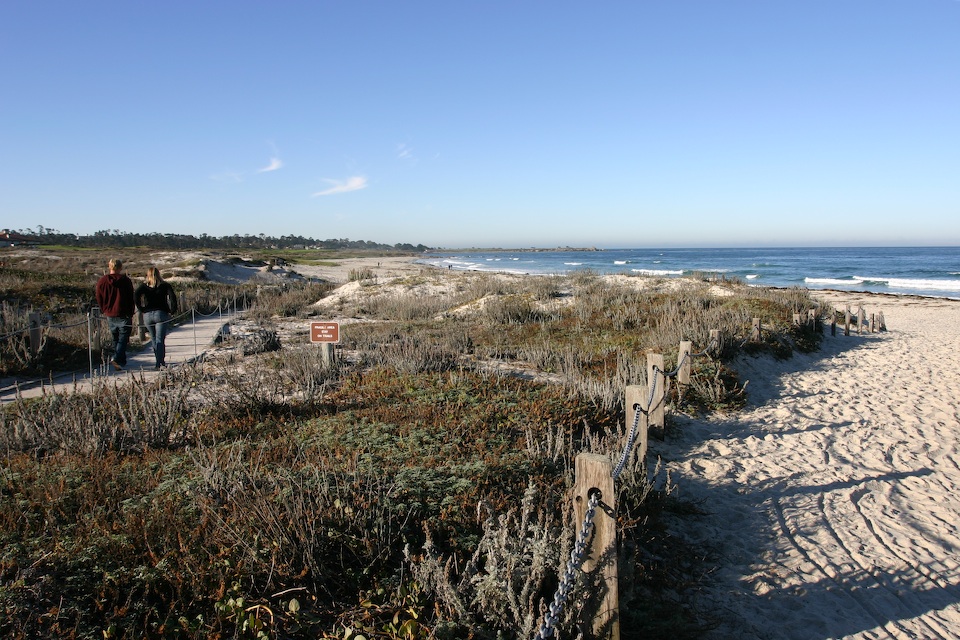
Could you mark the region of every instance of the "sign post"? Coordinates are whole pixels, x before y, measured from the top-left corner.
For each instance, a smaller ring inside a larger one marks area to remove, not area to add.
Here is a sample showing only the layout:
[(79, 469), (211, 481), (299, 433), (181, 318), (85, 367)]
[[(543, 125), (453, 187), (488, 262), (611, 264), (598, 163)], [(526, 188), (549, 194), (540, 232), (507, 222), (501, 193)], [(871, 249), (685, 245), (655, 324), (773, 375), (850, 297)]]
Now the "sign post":
[(311, 342), (320, 344), (323, 359), (325, 367), (331, 367), (334, 362), (334, 344), (339, 343), (339, 322), (311, 322), (310, 333)]

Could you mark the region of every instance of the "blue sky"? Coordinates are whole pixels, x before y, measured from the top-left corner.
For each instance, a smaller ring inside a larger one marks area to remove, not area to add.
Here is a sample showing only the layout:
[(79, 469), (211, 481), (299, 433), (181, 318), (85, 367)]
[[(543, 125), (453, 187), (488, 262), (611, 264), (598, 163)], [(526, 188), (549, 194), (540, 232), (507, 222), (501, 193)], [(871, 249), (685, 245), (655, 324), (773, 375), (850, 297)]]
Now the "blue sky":
[(439, 247), (927, 245), (960, 243), (960, 3), (956, 0), (676, 0), (617, 2), (464, 2), (36, 1), (0, 2), (0, 228), (47, 228), (83, 234), (101, 230), (222, 235), (258, 234), (418, 243)]

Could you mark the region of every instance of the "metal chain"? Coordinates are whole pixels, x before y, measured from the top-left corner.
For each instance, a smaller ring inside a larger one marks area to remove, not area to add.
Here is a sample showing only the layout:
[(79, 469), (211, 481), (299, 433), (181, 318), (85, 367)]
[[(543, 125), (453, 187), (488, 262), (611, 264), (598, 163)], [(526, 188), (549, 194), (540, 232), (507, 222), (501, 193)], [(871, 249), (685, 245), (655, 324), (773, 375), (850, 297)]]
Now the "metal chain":
[(569, 559), (561, 582), (544, 618), (542, 625), (533, 640), (542, 640), (554, 636), (554, 627), (558, 621), (564, 605), (575, 584), (577, 573), (584, 559), (587, 547), (587, 539), (593, 527), (593, 521), (600, 498), (598, 490), (590, 494), (584, 520)]

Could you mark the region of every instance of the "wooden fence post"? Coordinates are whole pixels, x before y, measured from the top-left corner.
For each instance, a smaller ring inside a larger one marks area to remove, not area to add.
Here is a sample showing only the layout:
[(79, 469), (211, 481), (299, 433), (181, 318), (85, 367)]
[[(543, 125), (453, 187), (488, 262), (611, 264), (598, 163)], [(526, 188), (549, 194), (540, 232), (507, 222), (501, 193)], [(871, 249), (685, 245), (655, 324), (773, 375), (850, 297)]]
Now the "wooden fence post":
[(645, 460), (648, 447), (648, 434), (649, 424), (647, 415), (636, 407), (646, 409), (647, 396), (645, 395), (646, 387), (641, 385), (630, 385), (625, 388), (625, 408), (626, 428), (628, 432), (637, 419), (637, 438), (634, 444), (634, 450), (640, 459)]
[(600, 454), (582, 453), (576, 456), (575, 465), (576, 483), (574, 489), (574, 501), (576, 524), (578, 530), (584, 519), (590, 495), (594, 491), (600, 491), (600, 501), (594, 516), (592, 536), (589, 547), (590, 553), (583, 561), (582, 568), (587, 584), (595, 586), (599, 591), (590, 600), (596, 606), (591, 628), (583, 631), (587, 636), (599, 640), (619, 640), (618, 581), (616, 539), (616, 508), (614, 482), (612, 475), (612, 464), (609, 457)]
[(751, 337), (751, 341), (756, 342), (760, 342), (762, 337), (761, 326), (761, 320), (758, 316), (753, 319), (753, 328)]
[(42, 339), (42, 330), (39, 312), (29, 312), (28, 317), (29, 331), (28, 335), (30, 352), (32, 357), (36, 357), (40, 350)]
[(818, 317), (818, 313), (817, 309), (812, 308), (808, 310), (808, 318), (807, 322), (815, 331), (818, 329), (817, 324)]
[(662, 354), (647, 353), (647, 373), (648, 395), (653, 388), (652, 400), (648, 414), (649, 427), (658, 439), (665, 438), (665, 415), (666, 379), (664, 373), (664, 359)]
[(138, 310), (135, 315), (135, 324), (137, 332), (138, 337), (141, 342), (145, 341), (148, 331), (144, 323), (143, 312)]
[(851, 314), (851, 309), (848, 304), (845, 309), (845, 323), (844, 336), (850, 336)]
[(877, 317), (875, 313), (871, 313), (870, 326), (870, 332), (872, 333), (876, 333), (877, 329), (876, 328), (876, 319)]
[(692, 352), (692, 341), (681, 341), (679, 346), (678, 355), (678, 383), (681, 385), (689, 385), (691, 377), (691, 360), (690, 355)]
[(720, 330), (714, 329), (709, 331), (709, 337), (710, 343), (714, 345), (715, 353), (718, 354), (721, 352), (722, 348), (721, 335)]
[(798, 311), (793, 314), (793, 325), (798, 327), (801, 326), (801, 315)]
[(864, 325), (865, 316), (865, 312), (863, 307), (859, 305), (857, 313), (857, 325), (858, 329), (857, 331), (858, 335), (862, 334)]

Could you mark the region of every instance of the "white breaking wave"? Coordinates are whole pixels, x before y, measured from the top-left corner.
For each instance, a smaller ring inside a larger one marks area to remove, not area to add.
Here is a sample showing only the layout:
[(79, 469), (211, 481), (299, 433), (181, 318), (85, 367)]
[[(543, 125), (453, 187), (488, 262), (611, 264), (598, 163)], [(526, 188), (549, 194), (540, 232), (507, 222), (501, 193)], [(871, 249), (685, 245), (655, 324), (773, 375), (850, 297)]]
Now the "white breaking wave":
[(748, 274), (744, 277), (746, 277), (746, 279), (750, 280), (759, 278), (759, 274)]
[(681, 275), (683, 274), (683, 270), (666, 270), (644, 269), (631, 269), (631, 272), (636, 273), (643, 275), (654, 276)]

